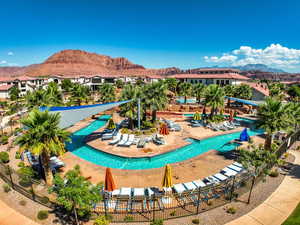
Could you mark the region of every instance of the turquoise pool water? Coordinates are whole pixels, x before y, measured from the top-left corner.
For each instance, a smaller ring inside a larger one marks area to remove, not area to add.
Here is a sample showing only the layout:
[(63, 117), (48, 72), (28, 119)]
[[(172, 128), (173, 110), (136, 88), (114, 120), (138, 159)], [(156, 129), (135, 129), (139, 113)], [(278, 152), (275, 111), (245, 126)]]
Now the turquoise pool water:
[[(129, 158), (112, 155), (95, 149), (89, 146), (85, 145), (83, 141), (85, 136), (104, 126), (107, 121), (110, 117), (108, 116), (103, 116), (97, 120), (96, 120), (86, 127), (72, 134), (71, 138), (73, 142), (66, 145), (67, 149), (77, 156), (98, 165), (106, 167), (132, 170), (137, 169), (141, 170), (144, 169), (157, 168), (162, 167), (169, 163), (174, 163), (189, 159), (199, 155), (212, 149), (222, 152), (230, 151), (238, 147), (234, 144), (225, 144), (234, 139), (239, 138), (240, 132), (218, 136), (202, 140), (188, 139), (191, 144), (164, 154), (152, 157), (134, 158)], [(249, 135), (251, 136), (261, 134), (262, 131), (249, 130)]]
[[(196, 103), (196, 98), (189, 98), (191, 99), (187, 99), (186, 103)], [(184, 99), (182, 96), (181, 98), (177, 98), (176, 101), (181, 104), (184, 104)]]

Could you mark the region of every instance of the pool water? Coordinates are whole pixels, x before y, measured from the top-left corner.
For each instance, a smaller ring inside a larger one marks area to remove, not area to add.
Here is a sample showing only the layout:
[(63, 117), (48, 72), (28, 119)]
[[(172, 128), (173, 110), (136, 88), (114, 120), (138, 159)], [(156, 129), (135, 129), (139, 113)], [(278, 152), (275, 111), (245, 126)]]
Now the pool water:
[[(196, 103), (196, 98), (188, 98), (186, 102), (187, 103)], [(184, 97), (180, 97), (182, 98), (177, 98), (176, 101), (177, 102), (181, 104), (182, 104), (186, 103), (184, 101)]]
[[(203, 140), (187, 139), (190, 144), (167, 153), (151, 157), (133, 158), (122, 157), (106, 153), (95, 149), (87, 145), (85, 145), (83, 141), (86, 135), (90, 134), (106, 124), (107, 120), (111, 117), (107, 116), (102, 116), (97, 120), (96, 120), (89, 125), (74, 133), (71, 135), (72, 142), (67, 144), (66, 148), (75, 155), (92, 163), (106, 167), (133, 170), (137, 170), (156, 168), (162, 167), (169, 163), (174, 163), (189, 159), (202, 154), (210, 150), (214, 149), (218, 151), (223, 152), (234, 150), (237, 146), (236, 144), (229, 144), (227, 143), (234, 139), (239, 138), (240, 132), (222, 135), (209, 138)], [(259, 130), (248, 130), (248, 134), (251, 136), (260, 134), (263, 132)]]

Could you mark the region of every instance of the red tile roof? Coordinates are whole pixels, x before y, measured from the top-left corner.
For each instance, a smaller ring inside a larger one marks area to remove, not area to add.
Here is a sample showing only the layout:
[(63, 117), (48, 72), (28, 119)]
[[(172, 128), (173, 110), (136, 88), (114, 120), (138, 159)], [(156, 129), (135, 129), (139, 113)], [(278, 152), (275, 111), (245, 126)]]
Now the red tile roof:
[(0, 91), (7, 91), (15, 85), (1, 85), (0, 87)]
[(150, 79), (162, 79), (163, 77), (159, 75), (147, 75), (146, 77)]
[(171, 76), (167, 76), (170, 77), (180, 79), (186, 78), (201, 79), (229, 79), (242, 80), (246, 80), (250, 79), (246, 77), (239, 74), (233, 73), (225, 73), (223, 74), (176, 74)]
[(269, 90), (266, 84), (261, 84), (249, 82), (243, 82), (243, 83), (248, 85), (257, 91), (261, 93), (265, 96), (269, 96)]
[(25, 76), (19, 76), (17, 77), (0, 77), (0, 82), (11, 82), (19, 80), (19, 81), (23, 81), (34, 80), (39, 79), (37, 78)]

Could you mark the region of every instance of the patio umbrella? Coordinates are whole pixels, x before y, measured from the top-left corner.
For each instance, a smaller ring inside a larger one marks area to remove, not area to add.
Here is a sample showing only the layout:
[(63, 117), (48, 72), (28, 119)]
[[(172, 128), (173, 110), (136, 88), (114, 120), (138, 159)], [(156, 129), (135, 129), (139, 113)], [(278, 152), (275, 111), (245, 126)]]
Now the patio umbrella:
[(108, 129), (112, 130), (112, 129), (116, 128), (116, 126), (112, 118), (110, 118), (108, 123), (107, 128)]
[(162, 186), (168, 188), (172, 187), (173, 183), (172, 185), (172, 180), (171, 169), (170, 165), (166, 165), (165, 169), (164, 178), (163, 176)]
[(194, 114), (193, 119), (196, 120), (201, 120), (199, 112), (198, 111)]
[(160, 134), (163, 135), (168, 135), (169, 134), (169, 130), (166, 124), (164, 123), (163, 123), (160, 128)]
[(247, 128), (246, 128), (241, 132), (240, 136), (239, 140), (240, 138), (240, 141), (249, 141), (249, 136), (247, 132)]
[(233, 110), (231, 110), (230, 113), (229, 117), (229, 121), (232, 122), (234, 120), (234, 116), (233, 113), (234, 115)]
[(105, 190), (111, 192), (116, 189), (116, 186), (113, 179), (111, 170), (110, 168), (106, 168), (105, 183)]

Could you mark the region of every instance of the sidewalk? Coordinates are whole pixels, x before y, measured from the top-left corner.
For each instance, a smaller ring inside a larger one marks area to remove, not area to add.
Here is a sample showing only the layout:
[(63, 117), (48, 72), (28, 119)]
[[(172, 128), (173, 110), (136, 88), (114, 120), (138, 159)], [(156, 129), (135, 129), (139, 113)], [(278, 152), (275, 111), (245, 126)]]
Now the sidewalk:
[(291, 174), (286, 176), (282, 183), (269, 198), (266, 199), (266, 201), (251, 211), (247, 214), (241, 217), (226, 224), (227, 225), (239, 225), (243, 224), (248, 225), (281, 225), (293, 211), (299, 202), (300, 200), (300, 152), (294, 151), (290, 151), (295, 157), (295, 167), (292, 171)]

